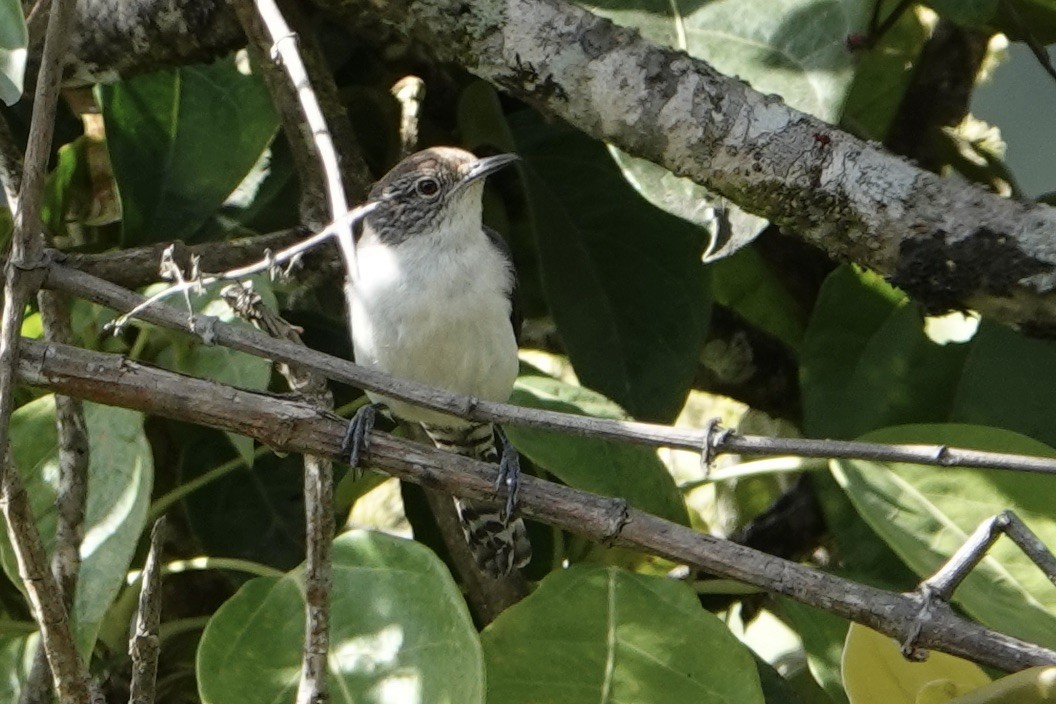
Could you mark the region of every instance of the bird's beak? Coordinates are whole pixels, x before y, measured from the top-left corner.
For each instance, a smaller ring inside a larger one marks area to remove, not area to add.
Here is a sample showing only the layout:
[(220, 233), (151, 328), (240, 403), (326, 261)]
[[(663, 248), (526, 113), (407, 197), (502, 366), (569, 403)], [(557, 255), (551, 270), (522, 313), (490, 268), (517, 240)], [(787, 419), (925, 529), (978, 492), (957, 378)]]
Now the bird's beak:
[(470, 164), (464, 173), (459, 184), (460, 187), (465, 187), (471, 183), (482, 179), (519, 159), (518, 155), (510, 153), (511, 154), (501, 154), (480, 159)]

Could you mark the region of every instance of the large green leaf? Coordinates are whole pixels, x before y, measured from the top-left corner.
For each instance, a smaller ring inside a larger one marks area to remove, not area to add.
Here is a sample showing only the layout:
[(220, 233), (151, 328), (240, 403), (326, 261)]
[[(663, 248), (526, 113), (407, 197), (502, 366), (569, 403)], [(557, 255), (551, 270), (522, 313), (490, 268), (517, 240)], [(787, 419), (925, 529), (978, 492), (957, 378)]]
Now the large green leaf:
[(706, 272), (700, 260), (703, 244), (702, 231), (649, 205), (624, 180), (602, 145), (565, 126), (544, 124), (535, 114), (523, 111), (510, 118), (521, 156), (535, 225), (545, 294), (571, 360), (582, 383), (607, 395), (638, 418), (670, 422), (681, 409), (694, 376), (709, 307)]
[[(481, 647), (464, 601), (445, 566), (426, 548), (413, 542), (377, 533), (355, 531), (341, 536), (333, 543), (333, 589), (329, 686), (331, 702), (386, 704), (475, 704), (483, 701), (484, 681)], [(304, 628), (303, 567), (282, 578), (257, 578), (248, 583), (215, 613), (204, 632), (198, 651), (199, 692), (207, 704), (248, 704), (293, 701), (297, 688)]]
[(119, 186), (124, 217), (123, 243), (133, 245), (189, 237), (211, 216), (250, 171), (275, 132), (277, 121), (268, 93), (259, 77), (242, 71), (231, 58), (205, 66), (191, 66), (144, 75), (118, 83), (100, 86), (100, 95), (112, 165)]
[(772, 272), (769, 265), (755, 248), (747, 247), (711, 265), (714, 302), (734, 310), (752, 324), (777, 338), (793, 350), (798, 349), (805, 333), (807, 314), (778, 278)]
[(0, 100), (10, 106), (21, 98), (27, 54), (28, 36), (20, 0), (0, 0)]
[(529, 597), (505, 611), (482, 634), (488, 674), (488, 701), (497, 704), (562, 704), (636, 702), (698, 702), (740, 704), (763, 704), (758, 675), (750, 653), (717, 618), (703, 609), (689, 587), (666, 578), (641, 575), (614, 568), (575, 567), (549, 574)]
[[(73, 615), (79, 646), (86, 652), (94, 643), (99, 624), (123, 583), (137, 543), (143, 530), (153, 481), (152, 455), (143, 431), (141, 414), (123, 409), (85, 403), (85, 415), (90, 447), (90, 461), (84, 538), (81, 547), (82, 561)], [(11, 445), (14, 458), (23, 475), (38, 527), (49, 549), (53, 541), (56, 518), (55, 502), (58, 472), (58, 448), (54, 414), (54, 396), (47, 395), (20, 408), (11, 417)], [(0, 546), (4, 570), (18, 584), (17, 565), (5, 534)]]
[[(836, 123), (854, 74), (854, 56), (846, 48), (846, 37), (863, 30), (867, 4), (853, 0), (780, 0), (713, 0), (705, 3), (688, 0), (576, 0), (579, 4), (622, 25), (635, 27), (649, 40), (686, 51), (689, 55), (704, 60), (726, 75), (741, 77), (759, 91), (780, 95), (790, 106)], [(653, 164), (615, 151), (614, 156), (628, 179), (651, 202), (673, 214), (710, 229), (715, 227), (711, 209), (725, 204), (706, 189)], [(730, 206), (733, 244), (727, 247), (731, 253), (760, 233), (767, 222)]]
[[(576, 488), (625, 499), (632, 506), (688, 526), (688, 516), (684, 501), (673, 478), (653, 449), (526, 427), (510, 426), (505, 429), (516, 447), (536, 464), (555, 475), (563, 482)], [(517, 405), (611, 419), (627, 419), (626, 414), (615, 404), (596, 392), (565, 383), (539, 373), (520, 375), (511, 400)]]
[[(278, 456), (270, 453), (258, 458), (251, 467), (243, 463), (237, 465), (229, 443), (220, 431), (196, 426), (174, 426), (174, 438), (179, 447), (178, 477), (183, 485), (213, 474), (207, 486), (184, 497), (188, 526), (206, 554), (244, 559), (265, 564), (280, 570), (291, 569), (304, 559), (304, 539), (303, 460), (300, 455)], [(231, 470), (219, 477), (214, 474), (223, 464)]]
[[(1047, 545), (1056, 545), (1056, 508), (1052, 505), (1051, 477), (1038, 474), (928, 467), (901, 463), (885, 464), (856, 460), (833, 461), (832, 471), (864, 519), (921, 578), (937, 570), (985, 519), (1012, 508)], [(954, 600), (978, 621), (1006, 633), (1051, 647), (1056, 646), (1056, 590), (1043, 574), (1010, 540), (1000, 540), (954, 594)], [(864, 440), (886, 443), (932, 443), (1010, 453), (1056, 457), (1056, 451), (1036, 441), (1008, 431), (966, 424), (892, 427), (865, 435)]]
[(984, 321), (972, 341), (953, 402), (951, 420), (982, 425), (995, 425), (1027, 435), (1056, 448), (1056, 430), (1051, 421), (1056, 412), (1056, 397), (1050, 392), (1056, 385), (1056, 346), (1050, 341), (1031, 339), (1004, 326)]
[(804, 404), (804, 427), (808, 436), (850, 438), (879, 427), (901, 423), (938, 421), (948, 419), (968, 346), (961, 344), (938, 345), (925, 335), (921, 313), (901, 293), (884, 283), (877, 275), (844, 266), (829, 276), (822, 288), (801, 347), (801, 376)]

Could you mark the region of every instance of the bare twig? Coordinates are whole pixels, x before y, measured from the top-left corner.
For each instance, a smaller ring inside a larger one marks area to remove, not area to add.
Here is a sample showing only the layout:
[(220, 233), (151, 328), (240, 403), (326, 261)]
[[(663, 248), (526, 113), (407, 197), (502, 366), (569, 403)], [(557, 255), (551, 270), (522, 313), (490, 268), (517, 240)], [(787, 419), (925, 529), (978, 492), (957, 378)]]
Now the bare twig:
[(9, 453), (5, 453), (5, 466), (0, 503), (18, 565), (20, 579), (25, 587), (48, 659), (59, 700), (63, 704), (84, 704), (97, 700), (91, 698), (86, 670), (78, 654), (65, 607), (62, 602), (57, 583), (49, 571), (47, 559), (19, 472), (13, 465)]
[[(24, 165), (18, 190), (12, 247), (4, 283), (3, 325), (0, 331), (0, 451), (4, 456), (0, 474), (3, 511), (23, 582), (41, 632), (41, 642), (51, 668), (54, 685), (60, 701), (81, 704), (88, 702), (91, 696), (86, 669), (77, 652), (59, 585), (47, 568), (44, 549), (19, 475), (7, 451), (10, 418), (13, 408), (14, 375), (20, 339), (19, 335), (25, 304), (39, 283), (41, 271), (37, 270), (43, 250), (40, 216), (43, 199), (47, 163), (51, 148), (61, 72), (74, 9), (74, 0), (54, 0), (47, 26)], [(70, 587), (76, 575), (76, 557), (70, 563), (68, 551), (72, 539), (74, 551), (79, 547), (77, 511), (84, 509), (82, 502), (64, 517), (73, 519), (62, 528), (75, 534), (63, 536), (68, 542), (57, 554), (57, 564)], [(12, 190), (18, 173), (17, 166), (8, 163), (4, 171), (5, 181), (12, 180), (7, 190)]]
[[(684, 527), (628, 507), (625, 502), (530, 477), (522, 477), (519, 508), (528, 517), (602, 541), (636, 549), (786, 596), (859, 623), (902, 640), (914, 629), (920, 606), (918, 599), (865, 586)], [(21, 381), (58, 392), (247, 435), (282, 451), (337, 457), (347, 425), (344, 420), (319, 411), (311, 405), (269, 394), (256, 393), (145, 366), (118, 356), (26, 340), (19, 366)], [(494, 495), (495, 467), (377, 432), (371, 436), (367, 462), (399, 478), (470, 499), (491, 499)], [(945, 608), (937, 608), (920, 630), (918, 644), (1006, 670), (1056, 663), (1056, 652), (989, 630)]]
[(905, 658), (918, 661), (926, 658), (928, 652), (921, 647), (919, 641), (920, 633), (939, 608), (947, 608), (954, 591), (979, 563), (1002, 534), (1007, 535), (1047, 577), (1052, 583), (1056, 585), (1056, 557), (1013, 511), (1005, 511), (984, 521), (968, 538), (937, 572), (922, 582), (912, 596), (918, 599), (920, 606), (916, 621), (900, 645)]
[(341, 237), (343, 232), (350, 228), (360, 219), (376, 207), (375, 203), (367, 203), (351, 210), (319, 232), (273, 255), (268, 252), (262, 260), (217, 274), (193, 275), (189, 278), (183, 278), (179, 268), (173, 263), (171, 253), (167, 249), (162, 255), (162, 262), (178, 275), (178, 282), (154, 294), (108, 324), (108, 329), (119, 330), (134, 317), (143, 317), (142, 312), (164, 299), (204, 288), (220, 282), (237, 280), (260, 272), (273, 270), (280, 264), (287, 262), (294, 262), (304, 253), (321, 243), (333, 237)]
[[(55, 503), (57, 514), (51, 568), (67, 612), (71, 613), (81, 561), (80, 552), (86, 503), (89, 460), (89, 446), (83, 404), (80, 400), (61, 395), (55, 395), (56, 422), (59, 445), (59, 468), (58, 487)], [(65, 295), (54, 291), (39, 291), (38, 302), (47, 341), (72, 344), (69, 303)], [(42, 642), (36, 651), (30, 673), (21, 695), (22, 704), (47, 704), (51, 695), (51, 676)]]
[[(305, 617), (305, 638), (297, 700), (298, 704), (318, 704), (326, 700), (327, 661), (329, 648), (330, 610), (332, 583), (331, 551), (334, 532), (332, 462), (327, 458), (312, 454), (304, 454), (304, 498), (306, 513)], [(235, 285), (226, 288), (222, 295), (235, 312), (272, 336), (299, 345), (304, 345), (297, 330), (278, 315), (263, 305), (260, 296), (246, 286)], [(279, 368), (291, 389), (310, 403), (322, 409), (331, 410), (334, 404), (325, 377), (304, 369), (298, 365), (280, 364)]]
[(151, 533), (150, 547), (141, 576), (141, 588), (136, 620), (135, 632), (130, 640), (129, 651), (132, 661), (132, 673), (129, 704), (155, 704), (155, 688), (160, 648), (159, 631), (161, 616), (161, 585), (162, 579), (161, 554), (165, 536), (165, 518), (156, 520)]
[(0, 113), (0, 180), (10, 211), (15, 212), (18, 208), (18, 193), (21, 187), (23, 160), (23, 155), (10, 130), (10, 126), (2, 113)]
[[(355, 247), (350, 223), (338, 220), (339, 216), (350, 209), (344, 187), (339, 161), (330, 130), (313, 87), (312, 79), (309, 75), (298, 49), (299, 36), (292, 31), (275, 0), (254, 0), (257, 15), (264, 24), (271, 49), (271, 58), (280, 63), (289, 75), (289, 83), (295, 88), (306, 121), (310, 130), (324, 174), (327, 196), (333, 221), (344, 225), (336, 235), (348, 275), (353, 278), (357, 269)], [(250, 27), (256, 22), (246, 8), (248, 3), (236, 2), (235, 7), (245, 27)]]
[[(209, 328), (214, 343), (265, 358), (301, 366), (338, 381), (471, 420), (554, 430), (574, 435), (700, 452), (708, 450), (715, 456), (726, 453), (772, 456), (790, 455), (821, 458), (864, 459), (885, 462), (902, 462), (950, 467), (982, 468), (1052, 474), (1056, 472), (1056, 459), (964, 449), (942, 445), (888, 445), (876, 443), (742, 435), (718, 430), (676, 428), (641, 422), (611, 420), (540, 410), (481, 400), (397, 378), (306, 348), (271, 338), (258, 332), (211, 321)], [(48, 265), (44, 285), (124, 312), (141, 303), (142, 296), (83, 273), (55, 263)], [(187, 330), (185, 315), (169, 306), (154, 306), (140, 312), (143, 320), (176, 330)]]
[[(51, 568), (67, 612), (72, 609), (80, 563), (80, 546), (83, 535), (83, 522), (87, 496), (88, 442), (83, 406), (80, 400), (59, 395), (55, 398), (57, 435), (59, 442), (59, 479), (56, 499), (57, 517)], [(46, 337), (49, 341), (67, 344), (72, 342), (69, 304), (64, 294), (52, 291), (38, 291), (38, 304)], [(17, 209), (18, 192), (21, 188), (23, 159), (20, 150), (11, 137), (5, 121), (0, 117), (0, 176), (12, 208)], [(52, 676), (42, 640), (37, 646), (29, 674), (20, 694), (21, 704), (46, 704), (52, 696)]]
[(1001, 535), (1007, 535), (1042, 571), (1056, 585), (1056, 557), (1024, 523), (1012, 511), (1006, 511), (982, 523), (976, 530), (940, 570), (923, 582), (921, 588), (947, 602), (957, 587), (982, 559)]

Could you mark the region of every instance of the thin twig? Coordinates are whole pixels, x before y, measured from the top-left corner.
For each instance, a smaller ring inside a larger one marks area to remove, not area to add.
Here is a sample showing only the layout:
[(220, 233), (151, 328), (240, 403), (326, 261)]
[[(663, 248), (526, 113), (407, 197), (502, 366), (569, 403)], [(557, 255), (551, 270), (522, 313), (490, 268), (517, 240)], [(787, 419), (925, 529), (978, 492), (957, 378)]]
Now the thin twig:
[(325, 177), (326, 190), (331, 212), (336, 223), (344, 225), (336, 235), (348, 274), (353, 280), (358, 269), (351, 224), (339, 219), (337, 215), (349, 211), (349, 204), (345, 193), (339, 161), (331, 133), (314, 90), (312, 80), (307, 71), (297, 47), (298, 35), (292, 31), (274, 0), (254, 0), (259, 17), (264, 23), (270, 38), (272, 59), (281, 63), (288, 74), (290, 84), (296, 88), (306, 122), (311, 132)]
[[(258, 332), (212, 321), (209, 327), (213, 343), (265, 358), (302, 366), (328, 378), (470, 420), (553, 430), (573, 435), (699, 452), (708, 448), (714, 456), (728, 453), (767, 456), (793, 455), (811, 458), (863, 459), (881, 462), (901, 462), (948, 467), (979, 468), (1052, 474), (1056, 472), (1056, 459), (1052, 458), (972, 450), (941, 445), (889, 445), (877, 443), (742, 435), (717, 430), (677, 428), (641, 422), (602, 419), (485, 401), (395, 377), (323, 353), (269, 337)], [(54, 262), (47, 266), (44, 285), (124, 312), (141, 303), (142, 296)], [(186, 316), (169, 306), (154, 306), (140, 312), (141, 319), (171, 329), (187, 331)]]
[(1004, 0), (1000, 4), (1011, 20), (1019, 34), (1019, 39), (1026, 44), (1044, 71), (1052, 78), (1056, 80), (1056, 66), (1054, 66), (1045, 44), (1041, 42), (1031, 30), (1030, 26), (1024, 20), (1016, 7), (1016, 3), (1012, 0)]
[(156, 520), (151, 533), (150, 546), (141, 577), (141, 588), (136, 619), (135, 631), (130, 640), (129, 651), (132, 662), (129, 704), (154, 704), (156, 679), (160, 649), (159, 631), (161, 616), (161, 585), (162, 581), (161, 554), (165, 536), (165, 518)]
[[(87, 493), (87, 474), (89, 462), (89, 448), (82, 401), (57, 394), (55, 398), (57, 435), (59, 442), (59, 480), (55, 502), (57, 515), (51, 570), (59, 588), (67, 613), (72, 610), (80, 564), (80, 550)], [(65, 344), (72, 344), (69, 303), (65, 295), (58, 292), (40, 290), (37, 295), (46, 340)], [(6, 122), (0, 116), (0, 178), (13, 209), (17, 209), (17, 194), (21, 187), (23, 160), (20, 150), (11, 137)], [(29, 674), (20, 694), (20, 704), (46, 704), (52, 698), (52, 677), (43, 642), (38, 642)]]
[[(51, 571), (58, 585), (67, 613), (72, 611), (81, 561), (80, 548), (83, 537), (89, 462), (89, 444), (82, 400), (61, 395), (55, 395), (57, 433), (59, 444), (59, 467), (58, 486), (55, 504), (57, 517), (51, 564)], [(72, 344), (69, 303), (64, 293), (43, 290), (38, 293), (38, 303), (44, 327), (45, 340), (65, 344)], [(43, 645), (38, 644), (30, 672), (20, 698), (21, 704), (46, 704), (51, 698), (51, 675)]]
[[(273, 270), (280, 264), (287, 262), (294, 262), (307, 251), (332, 237), (340, 237), (342, 232), (353, 225), (378, 205), (374, 203), (367, 203), (349, 211), (342, 217), (319, 232), (273, 255), (268, 255), (262, 260), (217, 274), (209, 274), (183, 279), (143, 300), (139, 304), (109, 323), (107, 328), (116, 332), (123, 328), (134, 317), (143, 317), (143, 312), (166, 298), (183, 294), (226, 281), (233, 281), (265, 271)], [(163, 255), (163, 261), (171, 261), (171, 254), (167, 250)]]
[[(92, 698), (86, 669), (77, 652), (59, 585), (46, 566), (46, 556), (21, 480), (8, 451), (9, 425), (13, 404), (15, 374), (24, 306), (39, 284), (41, 272), (33, 270), (39, 265), (44, 246), (40, 218), (48, 160), (51, 149), (62, 64), (66, 51), (75, 4), (72, 0), (55, 0), (48, 21), (36, 88), (27, 149), (18, 193), (11, 252), (6, 268), (0, 349), (0, 452), (5, 456), (0, 471), (3, 511), (23, 582), (41, 632), (41, 641), (51, 668), (55, 689), (60, 701), (83, 704)], [(17, 168), (8, 163), (4, 179), (17, 178)]]
[[(917, 598), (869, 587), (687, 528), (627, 506), (626, 502), (530, 477), (522, 477), (518, 503), (523, 515), (596, 540), (633, 548), (783, 595), (868, 626), (897, 639), (904, 639), (913, 630), (920, 606)], [(346, 421), (323, 413), (309, 404), (268, 394), (250, 392), (209, 381), (148, 367), (115, 355), (26, 340), (19, 366), (20, 377), (25, 383), (84, 398), (247, 435), (282, 451), (338, 457), (346, 427)], [(376, 432), (371, 437), (366, 462), (399, 478), (470, 499), (493, 499), (496, 467)], [(1008, 671), (1056, 662), (1056, 652), (990, 630), (940, 607), (922, 627), (917, 642), (923, 647), (943, 651)]]
[(82, 704), (98, 701), (91, 697), (87, 673), (77, 651), (66, 609), (62, 602), (58, 586), (48, 567), (47, 556), (38, 532), (21, 477), (10, 458), (10, 453), (6, 453), (0, 498), (0, 509), (3, 513), (18, 565), (20, 579), (25, 588), (47, 655), (59, 701), (63, 704)]
[[(304, 499), (306, 515), (305, 610), (305, 636), (297, 704), (317, 704), (326, 700), (327, 659), (329, 650), (330, 610), (332, 583), (331, 551), (335, 528), (333, 509), (333, 477), (331, 460), (318, 455), (304, 454)], [(237, 314), (272, 336), (303, 346), (299, 333), (295, 328), (263, 304), (260, 296), (244, 285), (232, 285), (222, 292), (223, 297)], [(333, 409), (333, 398), (324, 377), (306, 370), (298, 365), (280, 364), (278, 368), (292, 390), (314, 406), (327, 410)]]

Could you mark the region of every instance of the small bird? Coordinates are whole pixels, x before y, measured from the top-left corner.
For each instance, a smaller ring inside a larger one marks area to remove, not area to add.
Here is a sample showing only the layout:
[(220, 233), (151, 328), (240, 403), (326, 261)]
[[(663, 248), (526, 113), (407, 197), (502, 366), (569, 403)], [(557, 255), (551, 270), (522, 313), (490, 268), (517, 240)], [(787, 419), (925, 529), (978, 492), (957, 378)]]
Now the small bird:
[[(346, 285), (355, 362), (400, 377), (487, 400), (507, 401), (518, 372), (517, 354), (521, 320), (516, 304), (516, 278), (508, 247), (499, 235), (482, 224), (482, 199), (484, 178), (516, 160), (516, 155), (504, 154), (480, 159), (461, 148), (435, 147), (413, 154), (396, 165), (372, 189), (367, 201), (379, 204), (363, 221), (357, 244), (358, 275)], [(531, 548), (522, 519), (512, 517), (519, 466), (518, 454), (497, 426), (477, 423), (369, 392), (372, 405), (361, 408), (351, 423), (346, 444), (351, 465), (355, 468), (379, 406), (386, 406), (397, 418), (420, 423), (438, 448), (500, 465), (499, 482), (507, 487), (507, 502), (455, 500), (463, 531), (478, 567), (493, 577), (502, 577), (530, 561)]]

